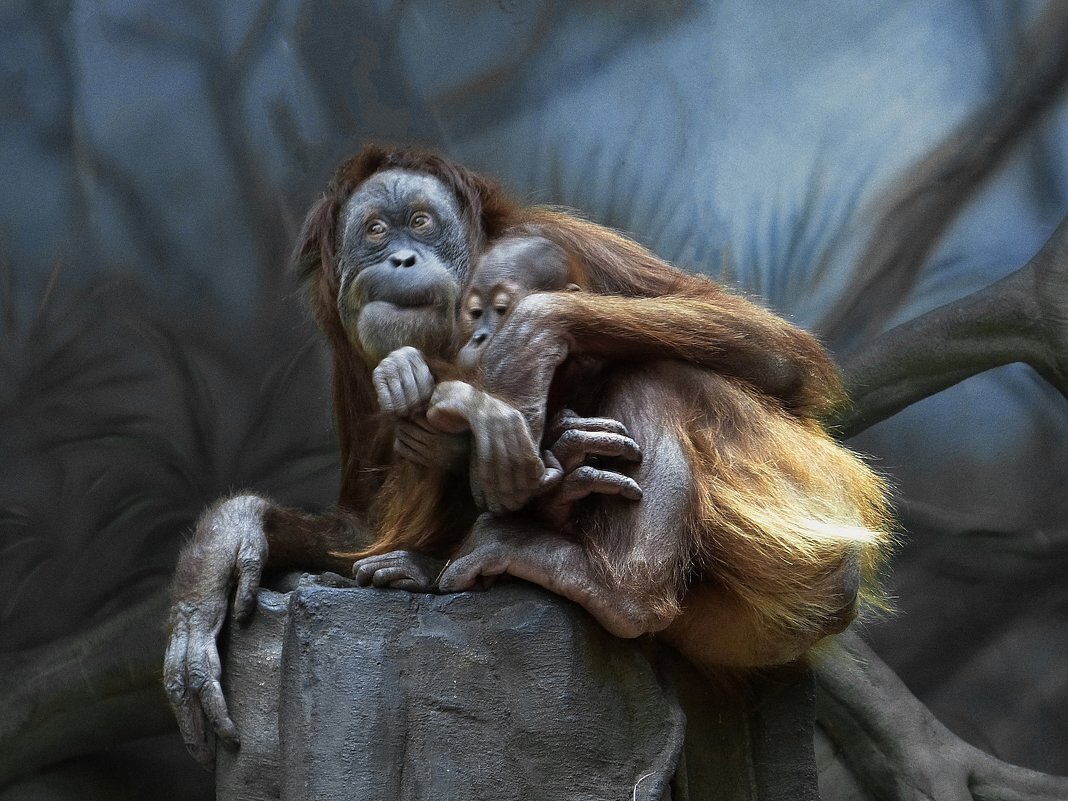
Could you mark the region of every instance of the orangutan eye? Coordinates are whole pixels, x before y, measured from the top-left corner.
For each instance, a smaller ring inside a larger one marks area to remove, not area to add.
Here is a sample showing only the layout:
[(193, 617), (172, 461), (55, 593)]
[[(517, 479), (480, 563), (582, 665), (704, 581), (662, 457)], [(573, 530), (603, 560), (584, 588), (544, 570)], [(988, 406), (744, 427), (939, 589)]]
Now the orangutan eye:
[(434, 219), (429, 213), (420, 211), (413, 214), (409, 222), (409, 227), (414, 230), (424, 232), (433, 228), (434, 224)]
[(503, 316), (510, 308), (512, 298), (511, 298), (510, 294), (501, 292), (494, 299), (494, 308), (498, 315)]
[(388, 228), (387, 224), (382, 219), (375, 218), (368, 221), (365, 227), (365, 233), (369, 238), (380, 239), (385, 236)]
[(481, 318), (482, 314), (482, 309), (477, 307), (473, 307), (468, 310), (468, 314), (469, 318), (473, 320), (477, 320)]

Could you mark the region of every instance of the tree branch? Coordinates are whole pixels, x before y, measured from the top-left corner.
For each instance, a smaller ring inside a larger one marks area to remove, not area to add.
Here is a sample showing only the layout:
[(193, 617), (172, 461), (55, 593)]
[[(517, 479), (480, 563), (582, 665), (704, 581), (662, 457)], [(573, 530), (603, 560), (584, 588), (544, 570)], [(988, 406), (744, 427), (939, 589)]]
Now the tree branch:
[(176, 727), (163, 692), (161, 674), (169, 593), (161, 591), (142, 603), (86, 631), (37, 649), (0, 658), (0, 694), (5, 712), (0, 719), (0, 787), (14, 779), (61, 760), (102, 750), (116, 743), (171, 731)]
[(1027, 265), (991, 286), (936, 309), (884, 334), (842, 361), (847, 391), (854, 404), (843, 411), (830, 423), (842, 438), (848, 438), (921, 400), (978, 373), (1013, 362), (1025, 362), (1068, 397), (1068, 217)]
[(1068, 797), (1068, 778), (1055, 777), (1010, 765), (964, 742), (940, 723), (921, 701), (912, 694), (891, 669), (853, 632), (839, 636), (837, 649), (816, 661), (817, 699), (817, 719), (861, 783), (879, 801), (1060, 801)]
[(857, 263), (863, 267), (836, 306), (817, 327), (828, 339), (856, 341), (877, 332), (897, 307), (886, 298), (905, 299), (933, 248), (976, 190), (988, 178), (1047, 109), (1051, 108), (1068, 80), (1068, 3), (1053, 1), (1037, 19), (1017, 49), (1016, 65), (998, 92), (963, 124), (902, 176), (881, 204), (883, 208), (866, 249)]

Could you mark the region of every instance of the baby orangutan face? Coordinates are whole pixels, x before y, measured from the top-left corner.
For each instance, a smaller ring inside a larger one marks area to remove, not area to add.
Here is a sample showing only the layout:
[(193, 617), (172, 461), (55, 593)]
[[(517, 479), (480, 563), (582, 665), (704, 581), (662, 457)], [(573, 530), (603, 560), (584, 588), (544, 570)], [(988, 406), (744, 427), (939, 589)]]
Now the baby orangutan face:
[(473, 370), (484, 347), (520, 300), (531, 293), (545, 291), (578, 290), (578, 286), (570, 281), (570, 265), (566, 252), (555, 243), (541, 236), (510, 236), (499, 241), (482, 256), (471, 278), (461, 303), (461, 317), (462, 335), (466, 340), (457, 357), (458, 364), (465, 370)]

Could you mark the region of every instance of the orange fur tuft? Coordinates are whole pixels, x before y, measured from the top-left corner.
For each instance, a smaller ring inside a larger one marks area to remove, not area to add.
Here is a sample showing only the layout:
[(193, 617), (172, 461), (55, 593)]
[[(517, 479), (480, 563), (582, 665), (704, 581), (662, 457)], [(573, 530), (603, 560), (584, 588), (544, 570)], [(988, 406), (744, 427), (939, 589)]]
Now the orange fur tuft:
[[(817, 424), (800, 422), (745, 387), (720, 379), (714, 392), (701, 399), (709, 405), (693, 410), (694, 418), (676, 431), (692, 461), (694, 477), (689, 537), (696, 546), (695, 566), (719, 603), (735, 614), (736, 640), (729, 645), (722, 642), (702, 660), (729, 661), (731, 652), (744, 654), (737, 661), (744, 662), (767, 649), (760, 661), (792, 659), (831, 631), (843, 629), (860, 609), (887, 609), (880, 573), (892, 541), (885, 483), (852, 452), (834, 442)], [(843, 595), (843, 571), (859, 570), (859, 596)], [(792, 644), (793, 648), (776, 655), (773, 644)]]

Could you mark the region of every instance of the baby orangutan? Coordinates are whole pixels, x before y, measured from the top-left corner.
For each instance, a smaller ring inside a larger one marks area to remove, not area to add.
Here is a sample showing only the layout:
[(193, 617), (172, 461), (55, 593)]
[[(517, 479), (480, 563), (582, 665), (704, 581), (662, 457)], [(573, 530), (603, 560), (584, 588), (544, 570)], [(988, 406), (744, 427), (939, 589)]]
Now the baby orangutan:
[(518, 299), (539, 291), (579, 290), (580, 273), (562, 248), (544, 237), (532, 236), (510, 236), (498, 241), (481, 259), (465, 290), (461, 305), (461, 327), (467, 339), (459, 353), (458, 362), (469, 372), (475, 368), (480, 349), (496, 331)]
[[(574, 356), (557, 369), (547, 406), (558, 414), (546, 437), (550, 469), (559, 467), (563, 476), (550, 493), (543, 494), (536, 500), (536, 509), (555, 529), (567, 526), (573, 503), (592, 494), (617, 495), (637, 501), (642, 493), (636, 482), (624, 473), (598, 469), (586, 461), (592, 456), (599, 461), (614, 457), (630, 463), (640, 462), (640, 452), (622, 424), (609, 418), (579, 417), (564, 405), (575, 402), (581, 394), (574, 389), (580, 380), (592, 389), (602, 366), (601, 360)], [(536, 234), (514, 234), (499, 241), (484, 255), (466, 289), (461, 304), (461, 328), (468, 336), (456, 359), (467, 375), (474, 377), (483, 346), (491, 339), (518, 301), (535, 292), (582, 291), (580, 266), (557, 243)], [(473, 402), (463, 394), (472, 390), (449, 386), (436, 397), (429, 416), (437, 425), (463, 430), (466, 426), (464, 411)], [(570, 387), (567, 397), (559, 396)]]

